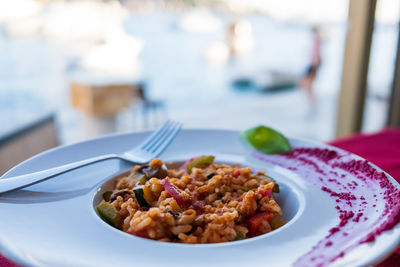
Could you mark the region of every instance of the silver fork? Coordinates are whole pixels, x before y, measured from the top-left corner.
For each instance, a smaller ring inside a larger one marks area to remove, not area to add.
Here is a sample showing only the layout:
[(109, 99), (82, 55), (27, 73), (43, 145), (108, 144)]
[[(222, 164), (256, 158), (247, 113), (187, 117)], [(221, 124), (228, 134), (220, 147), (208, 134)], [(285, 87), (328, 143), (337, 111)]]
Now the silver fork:
[(141, 143), (132, 149), (120, 154), (108, 154), (79, 161), (53, 168), (41, 171), (18, 176), (8, 178), (0, 179), (0, 194), (11, 191), (20, 189), (46, 180), (69, 171), (94, 163), (110, 159), (119, 159), (134, 163), (142, 164), (148, 162), (160, 154), (171, 142), (179, 131), (182, 126), (180, 122), (168, 121), (155, 131)]

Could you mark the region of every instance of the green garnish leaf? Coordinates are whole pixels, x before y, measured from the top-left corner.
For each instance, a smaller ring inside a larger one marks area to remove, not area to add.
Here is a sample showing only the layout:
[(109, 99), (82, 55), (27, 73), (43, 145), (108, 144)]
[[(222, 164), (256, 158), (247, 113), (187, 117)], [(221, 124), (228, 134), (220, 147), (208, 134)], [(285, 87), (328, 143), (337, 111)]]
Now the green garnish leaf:
[(251, 128), (245, 131), (240, 134), (241, 139), (249, 144), (258, 151), (267, 154), (276, 154), (283, 153), (291, 151), (291, 147), (287, 138), (277, 131), (271, 128), (264, 126), (256, 126), (258, 127)]
[(244, 187), (244, 191), (247, 192), (249, 191), (249, 188), (248, 187)]

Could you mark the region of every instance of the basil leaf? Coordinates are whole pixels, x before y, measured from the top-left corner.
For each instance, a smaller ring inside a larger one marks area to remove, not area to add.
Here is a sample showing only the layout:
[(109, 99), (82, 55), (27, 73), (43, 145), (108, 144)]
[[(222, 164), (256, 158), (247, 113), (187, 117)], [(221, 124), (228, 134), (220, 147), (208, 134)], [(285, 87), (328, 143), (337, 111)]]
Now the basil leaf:
[(271, 128), (264, 126), (256, 126), (258, 127), (251, 128), (241, 133), (240, 136), (242, 140), (248, 143), (258, 151), (267, 154), (277, 154), (291, 151), (291, 147), (287, 138), (277, 131)]

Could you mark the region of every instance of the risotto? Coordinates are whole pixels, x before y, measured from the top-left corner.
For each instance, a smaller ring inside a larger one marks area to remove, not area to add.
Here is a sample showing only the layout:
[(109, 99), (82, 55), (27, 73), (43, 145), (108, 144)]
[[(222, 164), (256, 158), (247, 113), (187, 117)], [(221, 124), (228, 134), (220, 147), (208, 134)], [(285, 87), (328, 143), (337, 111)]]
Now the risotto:
[(184, 243), (215, 243), (239, 240), (256, 236), (267, 233), (281, 227), (284, 223), (281, 218), (282, 210), (273, 197), (273, 193), (279, 193), (279, 186), (262, 171), (254, 172), (249, 168), (214, 163), (214, 156), (200, 156), (189, 160), (179, 167), (170, 166), (169, 168), (159, 159), (154, 159), (147, 165), (138, 165), (127, 175), (117, 179), (114, 189), (103, 194), (104, 199), (96, 208), (101, 218), (113, 226), (129, 234), (145, 238), (162, 241)]

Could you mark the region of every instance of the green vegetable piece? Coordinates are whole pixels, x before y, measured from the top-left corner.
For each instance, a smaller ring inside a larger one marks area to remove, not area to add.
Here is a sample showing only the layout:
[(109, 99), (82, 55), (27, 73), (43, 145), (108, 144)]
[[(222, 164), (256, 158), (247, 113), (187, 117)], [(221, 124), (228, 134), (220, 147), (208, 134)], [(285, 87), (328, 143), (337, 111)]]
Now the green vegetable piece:
[(248, 187), (244, 187), (244, 191), (247, 192), (249, 191), (249, 188)]
[(241, 139), (249, 144), (258, 151), (267, 154), (276, 154), (283, 153), (291, 151), (291, 147), (287, 138), (277, 131), (271, 128), (264, 126), (259, 126), (252, 128), (245, 131), (240, 134)]
[(141, 186), (133, 189), (133, 191), (135, 195), (137, 201), (141, 208), (142, 207), (150, 207), (149, 203), (148, 203), (144, 197), (144, 195), (143, 186)]
[(120, 215), (114, 206), (113, 206), (109, 203), (103, 200), (97, 207), (96, 205), (96, 209), (101, 218), (108, 223), (113, 226), (118, 228), (121, 224), (122, 220)]
[(147, 176), (140, 172), (135, 172), (131, 174), (131, 176), (135, 181), (139, 181), (140, 184), (144, 184), (150, 179)]
[(241, 233), (240, 232), (238, 233), (237, 234), (234, 240), (237, 241), (237, 240), (241, 240), (245, 239), (245, 236)]
[(274, 184), (273, 189), (272, 187), (272, 192), (275, 193), (279, 193), (280, 191), (279, 185), (278, 185), (274, 179), (266, 175), (262, 175), (262, 177), (270, 183), (271, 182), (275, 183)]
[(197, 168), (206, 167), (214, 162), (215, 157), (213, 156), (202, 156), (198, 158), (197, 158), (189, 163), (187, 164), (186, 169), (189, 174), (191, 173), (192, 169), (192, 168), (197, 167)]
[(244, 222), (247, 216), (247, 213), (245, 212), (239, 212), (239, 216), (234, 220), (238, 223), (240, 223)]
[(275, 215), (271, 221), (270, 224), (272, 228), (272, 229), (276, 230), (275, 229), (279, 228), (285, 224), (285, 223), (281, 218), (281, 216), (277, 215)]
[(149, 180), (148, 177), (147, 178), (144, 174), (141, 179), (140, 177), (139, 183), (143, 185)]

